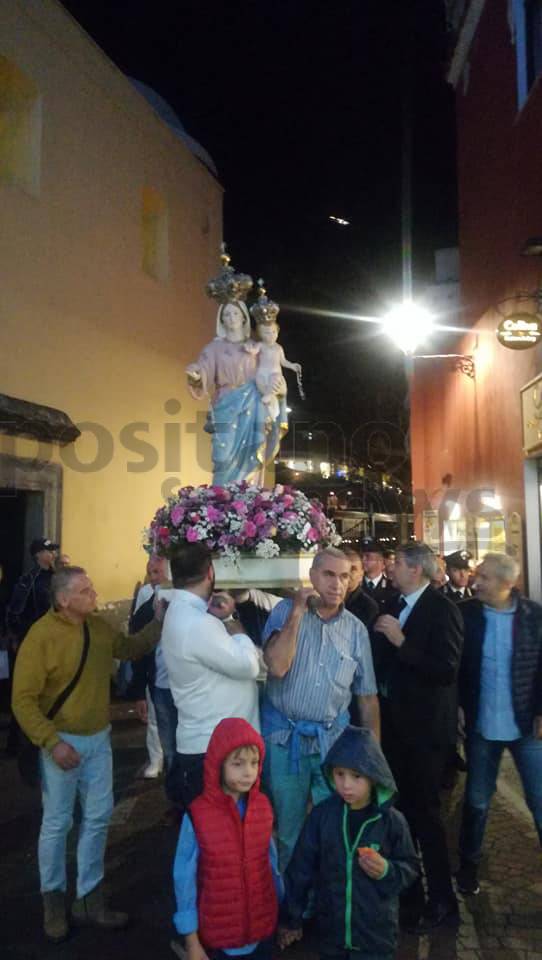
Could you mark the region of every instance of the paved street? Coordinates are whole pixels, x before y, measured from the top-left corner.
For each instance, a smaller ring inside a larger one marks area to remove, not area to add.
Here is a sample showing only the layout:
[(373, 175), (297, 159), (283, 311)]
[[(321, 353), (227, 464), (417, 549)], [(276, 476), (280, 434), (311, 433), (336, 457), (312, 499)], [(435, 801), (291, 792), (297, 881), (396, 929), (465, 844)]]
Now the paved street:
[[(111, 957), (117, 960), (167, 960), (174, 955), (170, 950), (172, 902), (170, 871), (177, 831), (160, 823), (165, 804), (160, 781), (140, 781), (134, 777), (144, 761), (144, 731), (123, 703), (114, 707), (115, 785), (116, 805), (109, 839), (107, 877), (114, 906), (129, 911), (134, 920), (126, 931), (112, 934), (95, 931), (77, 931), (70, 940), (59, 946), (48, 945), (41, 936), (41, 904), (38, 889), (36, 842), (39, 823), (39, 797), (20, 785), (13, 761), (0, 756), (0, 834), (0, 960), (92, 960)], [(481, 872), (481, 895), (461, 903), (461, 927), (421, 938), (404, 935), (398, 955), (399, 960), (542, 960), (542, 857), (511, 764), (507, 758), (490, 819), (485, 858)], [(285, 953), (285, 960), (314, 960), (317, 945), (308, 939)], [(448, 818), (452, 843), (457, 829), (461, 785), (447, 798)], [(70, 874), (73, 882), (74, 843), (69, 844)]]

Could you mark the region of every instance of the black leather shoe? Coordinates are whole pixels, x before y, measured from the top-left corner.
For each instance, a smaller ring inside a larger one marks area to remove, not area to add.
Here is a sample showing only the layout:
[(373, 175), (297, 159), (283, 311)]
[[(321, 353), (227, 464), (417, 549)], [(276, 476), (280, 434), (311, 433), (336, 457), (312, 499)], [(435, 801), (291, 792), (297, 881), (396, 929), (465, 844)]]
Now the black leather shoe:
[(457, 901), (453, 900), (439, 902), (427, 905), (417, 923), (409, 928), (409, 932), (416, 934), (424, 934), (442, 925), (451, 926), (455, 925), (459, 923), (459, 913)]

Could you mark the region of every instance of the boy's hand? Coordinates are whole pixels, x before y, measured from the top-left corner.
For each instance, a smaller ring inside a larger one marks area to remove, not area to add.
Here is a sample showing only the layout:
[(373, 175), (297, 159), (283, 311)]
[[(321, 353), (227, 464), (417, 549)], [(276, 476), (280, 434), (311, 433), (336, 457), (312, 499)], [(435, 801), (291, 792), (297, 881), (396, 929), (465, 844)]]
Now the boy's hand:
[(289, 928), (279, 926), (277, 933), (277, 941), (281, 950), (283, 950), (292, 944), (293, 942), (301, 940), (303, 931), (302, 928), (292, 929), (287, 929)]
[(209, 959), (201, 943), (197, 934), (188, 934), (185, 938), (185, 947), (188, 960), (209, 960)]
[(358, 849), (358, 863), (361, 869), (372, 879), (381, 879), (386, 872), (387, 862), (378, 852), (369, 847), (362, 847)]

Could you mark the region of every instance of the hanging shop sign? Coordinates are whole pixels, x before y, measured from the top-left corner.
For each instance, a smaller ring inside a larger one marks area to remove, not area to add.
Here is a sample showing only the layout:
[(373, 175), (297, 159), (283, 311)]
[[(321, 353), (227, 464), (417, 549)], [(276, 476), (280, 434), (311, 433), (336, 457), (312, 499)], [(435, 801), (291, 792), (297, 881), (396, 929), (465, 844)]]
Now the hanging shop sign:
[(496, 331), (498, 341), (505, 347), (516, 350), (524, 350), (535, 346), (542, 338), (542, 318), (535, 314), (517, 313), (502, 319)]

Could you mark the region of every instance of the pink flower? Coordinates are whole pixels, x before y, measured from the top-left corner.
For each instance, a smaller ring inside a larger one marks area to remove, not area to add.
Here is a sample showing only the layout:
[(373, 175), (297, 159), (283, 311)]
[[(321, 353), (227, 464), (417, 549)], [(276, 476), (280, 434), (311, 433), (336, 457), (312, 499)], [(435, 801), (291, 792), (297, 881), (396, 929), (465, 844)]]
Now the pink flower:
[(195, 542), (199, 540), (199, 533), (195, 528), (189, 527), (186, 533), (186, 538), (188, 542)]
[(172, 523), (175, 527), (178, 527), (183, 519), (185, 514), (185, 509), (177, 503), (172, 509), (170, 514), (170, 518)]
[(267, 521), (267, 516), (263, 510), (259, 510), (253, 517), (253, 522), (259, 527), (263, 526)]
[(158, 534), (159, 538), (164, 545), (168, 544), (170, 536), (169, 530), (166, 526), (159, 527)]
[(206, 510), (207, 518), (211, 523), (217, 523), (222, 521), (224, 517), (223, 512), (215, 507), (209, 505)]
[(246, 521), (242, 529), (242, 533), (246, 537), (250, 538), (255, 536), (257, 533), (257, 528), (256, 524), (251, 521)]
[(235, 500), (232, 504), (232, 508), (240, 515), (245, 515), (247, 512), (247, 506), (245, 502), (239, 500)]
[(307, 531), (306, 539), (312, 542), (317, 542), (320, 538), (320, 534), (318, 530), (312, 527)]
[(282, 502), (285, 508), (289, 507), (290, 506), (294, 503), (294, 497), (289, 494), (285, 494), (282, 499)]

